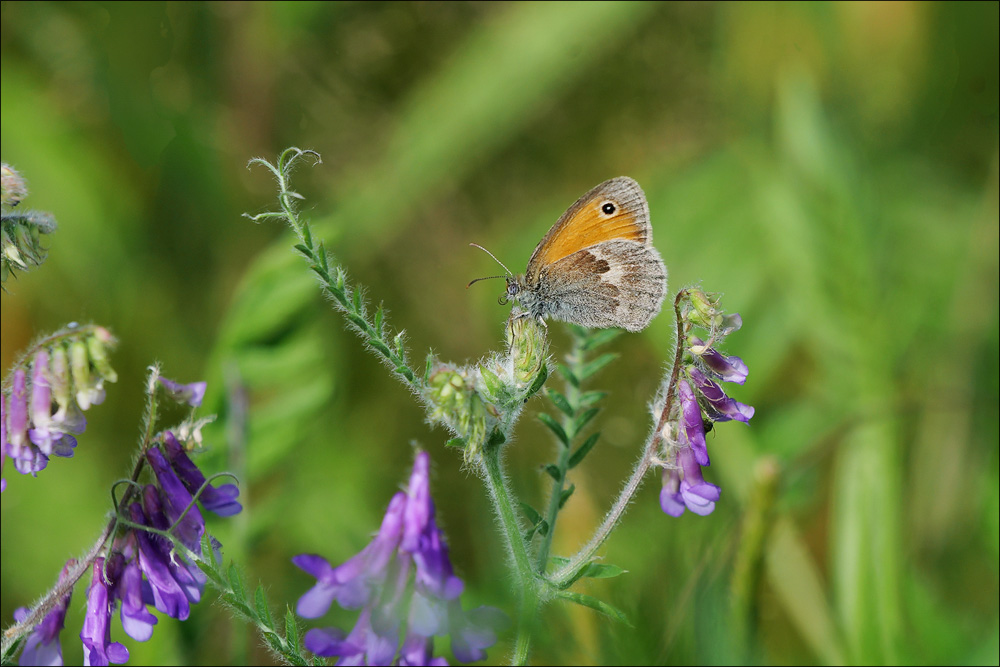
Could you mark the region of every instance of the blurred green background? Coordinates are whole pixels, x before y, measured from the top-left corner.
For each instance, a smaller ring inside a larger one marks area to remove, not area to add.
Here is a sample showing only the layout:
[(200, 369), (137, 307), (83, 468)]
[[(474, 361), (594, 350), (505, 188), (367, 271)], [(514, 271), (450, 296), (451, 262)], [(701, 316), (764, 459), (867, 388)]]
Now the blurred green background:
[[(435, 500), (469, 604), (492, 604), (514, 613), (500, 540), (482, 487), (416, 405), (330, 310), (279, 225), (253, 225), (239, 214), (274, 208), (274, 182), (246, 161), (294, 145), (322, 152), (323, 165), (298, 170), (294, 186), (330, 249), (408, 335), (417, 365), (428, 349), (461, 364), (499, 348), (507, 310), (496, 305), (500, 280), (465, 289), (468, 279), (497, 272), (494, 263), (467, 243), (480, 242), (517, 271), (560, 212), (597, 182), (626, 173), (640, 181), (649, 198), (656, 244), (669, 267), (671, 289), (694, 284), (719, 293), (745, 323), (726, 348), (749, 364), (749, 381), (732, 395), (758, 409), (750, 426), (722, 424), (711, 434), (709, 479), (724, 489), (713, 516), (669, 518), (658, 507), (659, 480), (650, 479), (604, 554), (629, 574), (579, 587), (623, 609), (636, 627), (619, 626), (583, 608), (548, 606), (532, 659), (536, 664), (843, 663), (994, 663), (998, 661), (998, 3), (535, 4), (477, 3), (7, 3), (2, 4), (2, 157), (24, 173), (31, 189), (25, 206), (53, 212), (59, 222), (46, 265), (9, 283), (2, 300), (2, 360), (5, 369), (34, 336), (75, 320), (105, 324), (122, 340), (113, 358), (121, 379), (89, 416), (74, 459), (55, 461), (35, 480), (8, 470), (2, 505), (2, 616), (4, 625), (55, 580), (65, 559), (83, 552), (97, 535), (109, 507), (108, 485), (127, 473), (140, 422), (144, 368), (158, 359), (170, 378), (211, 381), (208, 410), (220, 414), (203, 467), (240, 473), (246, 510), (238, 520), (209, 523), (252, 582), (263, 580), (275, 605), (293, 604), (311, 583), (288, 559), (307, 551), (341, 562), (363, 547), (412, 462), (412, 440), (432, 452)], [(598, 449), (571, 478), (578, 488), (559, 524), (557, 552), (567, 555), (586, 539), (633, 464), (651, 423), (646, 409), (670, 353), (673, 325), (665, 312), (645, 331), (613, 342), (621, 356), (593, 385), (609, 390)], [(216, 604), (200, 604), (189, 623), (161, 622), (148, 645), (126, 640), (136, 664), (221, 664), (269, 661), (253, 634)], [(545, 497), (553, 443), (534, 415), (547, 405), (539, 397), (530, 402), (507, 457), (514, 487), (537, 507)], [(85, 590), (80, 585), (62, 641), (68, 664), (77, 663)], [(243, 387), (251, 404), (244, 438), (230, 398)], [(489, 663), (505, 661), (510, 634), (490, 651)], [(566, 334), (552, 325), (554, 355), (566, 351)]]

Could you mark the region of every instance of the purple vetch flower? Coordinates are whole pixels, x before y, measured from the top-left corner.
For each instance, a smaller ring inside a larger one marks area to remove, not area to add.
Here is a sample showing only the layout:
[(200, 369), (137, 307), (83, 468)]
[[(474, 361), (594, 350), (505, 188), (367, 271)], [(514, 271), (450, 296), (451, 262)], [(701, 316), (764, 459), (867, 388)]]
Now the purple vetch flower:
[(743, 385), (748, 375), (748, 367), (740, 357), (724, 355), (706, 344), (703, 340), (695, 336), (690, 336), (689, 341), (691, 351), (702, 359), (708, 369), (719, 379)]
[(720, 385), (710, 379), (699, 369), (695, 367), (689, 367), (688, 373), (701, 395), (705, 398), (708, 415), (713, 422), (720, 422), (734, 420), (748, 422), (754, 413), (754, 408), (739, 402), (727, 396)]
[(22, 367), (14, 372), (9, 396), (7, 400), (7, 415), (3, 425), (6, 436), (5, 451), (12, 460), (16, 470), (23, 474), (36, 474), (47, 466), (48, 458), (40, 449), (31, 443), (29, 435), (29, 424), (26, 373)]
[(507, 621), (500, 611), (486, 606), (466, 613), (458, 600), (465, 584), (454, 574), (443, 535), (435, 521), (429, 481), (429, 454), (418, 452), (406, 493), (397, 493), (391, 500), (378, 535), (360, 553), (336, 568), (320, 556), (305, 554), (295, 557), (292, 562), (316, 578), (318, 583), (299, 599), (297, 610), (302, 617), (316, 618), (325, 614), (335, 599), (345, 609), (362, 608), (356, 625), (347, 636), (337, 628), (309, 630), (304, 643), (311, 652), (326, 657), (338, 656), (341, 665), (382, 664), (446, 664), (442, 659), (433, 657), (433, 637), (451, 635), (453, 653), (463, 661), (475, 661), (485, 657), (485, 649), (496, 643), (496, 631)]
[(345, 609), (361, 608), (371, 601), (374, 592), (381, 590), (388, 573), (388, 566), (398, 546), (402, 530), (402, 517), (406, 502), (406, 495), (397, 492), (391, 500), (379, 532), (371, 543), (356, 555), (335, 569), (321, 556), (304, 553), (293, 558), (292, 562), (303, 570), (317, 578), (317, 584), (301, 597), (297, 605), (297, 613), (305, 618), (317, 618), (325, 614), (335, 600)]
[(114, 603), (111, 590), (119, 573), (115, 571), (115, 560), (109, 561), (108, 575), (111, 581), (105, 581), (103, 572), (105, 559), (100, 557), (94, 560), (92, 580), (88, 590), (87, 610), (81, 635), (84, 647), (84, 665), (95, 665), (124, 664), (130, 655), (124, 645), (110, 641), (110, 622), (113, 611)]
[(35, 352), (30, 362), (15, 370), (3, 397), (5, 417), (0, 422), (3, 439), (1, 458), (10, 457), (19, 473), (35, 475), (46, 467), (51, 456), (72, 457), (78, 440), (72, 435), (84, 432), (86, 421), (81, 410), (104, 400), (104, 381), (115, 381), (117, 376), (106, 359), (107, 347), (115, 342), (110, 333), (101, 327), (89, 326), (80, 328), (73, 326), (49, 338), (49, 343)]
[(242, 511), (242, 506), (236, 499), (239, 494), (239, 488), (234, 484), (227, 484), (217, 487), (206, 484), (206, 478), (191, 460), (172, 432), (168, 431), (164, 434), (162, 445), (164, 452), (171, 466), (184, 485), (191, 494), (201, 492), (198, 498), (204, 508), (222, 517), (232, 516)]
[(707, 448), (701, 410), (690, 385), (686, 380), (681, 379), (678, 384), (678, 393), (681, 409), (679, 434), (682, 445), (690, 446), (698, 463), (706, 466), (710, 464)]
[(664, 484), (661, 494), (661, 506), (664, 512), (673, 516), (680, 516), (686, 509), (703, 516), (713, 512), (722, 490), (716, 485), (706, 482), (702, 476), (701, 467), (696, 460), (690, 447), (684, 447), (677, 451), (677, 462), (683, 475), (681, 480), (677, 469), (664, 470)]
[[(124, 564), (121, 576), (116, 585), (116, 597), (121, 601), (120, 618), (124, 631), (132, 638), (141, 642), (149, 640), (153, 632), (153, 627), (159, 620), (147, 610), (143, 595), (143, 585), (142, 572), (137, 559), (133, 558)], [(122, 558), (121, 553), (116, 555)]]
[[(72, 595), (71, 588), (33, 630), (27, 639), (19, 660), (19, 665), (41, 665), (50, 666), (63, 665), (61, 646), (59, 640), (59, 634), (64, 627), (66, 614)], [(24, 606), (15, 610), (14, 617), (18, 623), (22, 622), (29, 616), (29, 609)], [(66, 564), (60, 574), (59, 581), (64, 582), (70, 569), (76, 565), (76, 559), (71, 559)]]
[(439, 667), (448, 665), (447, 661), (442, 657), (433, 658), (433, 638), (411, 633), (405, 638), (399, 653), (399, 659), (398, 664), (402, 667), (420, 667), (424, 666)]
[(717, 298), (696, 290), (689, 296), (691, 308), (681, 308), (685, 326), (695, 326), (710, 329), (709, 343), (694, 335), (686, 334), (686, 348), (682, 371), (676, 385), (676, 400), (663, 428), (660, 464), (663, 468), (660, 501), (662, 511), (679, 518), (687, 509), (702, 516), (712, 513), (721, 494), (719, 487), (704, 480), (701, 468), (710, 464), (705, 434), (714, 422), (735, 420), (747, 423), (754, 416), (754, 408), (728, 397), (716, 380), (743, 384), (748, 376), (748, 367), (739, 357), (723, 355), (712, 347), (741, 326), (743, 321), (738, 314), (724, 315), (718, 307)]
[(181, 403), (186, 403), (192, 407), (196, 407), (200, 406), (204, 397), (207, 387), (207, 383), (203, 381), (188, 384), (184, 384), (159, 376), (158, 380), (174, 400)]

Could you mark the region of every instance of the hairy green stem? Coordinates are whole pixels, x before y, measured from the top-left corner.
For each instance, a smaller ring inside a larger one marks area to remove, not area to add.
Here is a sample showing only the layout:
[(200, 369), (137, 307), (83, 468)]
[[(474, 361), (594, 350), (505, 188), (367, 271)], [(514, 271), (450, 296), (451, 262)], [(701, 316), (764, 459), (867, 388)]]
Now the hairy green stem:
[(526, 664), (536, 617), (541, 600), (539, 587), (540, 583), (532, 566), (527, 547), (521, 533), (520, 525), (502, 469), (500, 446), (486, 446), (483, 452), (480, 464), (484, 472), (483, 477), (486, 483), (508, 545), (508, 550), (512, 558), (516, 579), (519, 583), (520, 600), (516, 644), (511, 660), (511, 665), (522, 665)]
[(558, 588), (563, 588), (573, 581), (580, 569), (588, 564), (622, 518), (628, 505), (642, 484), (645, 475), (654, 461), (659, 443), (663, 437), (663, 429), (669, 419), (673, 408), (674, 396), (683, 358), (685, 335), (684, 323), (680, 310), (680, 303), (688, 290), (680, 290), (674, 301), (677, 335), (674, 361), (666, 393), (664, 406), (655, 429), (648, 439), (641, 457), (631, 475), (600, 526), (587, 544), (550, 578), (550, 582)]

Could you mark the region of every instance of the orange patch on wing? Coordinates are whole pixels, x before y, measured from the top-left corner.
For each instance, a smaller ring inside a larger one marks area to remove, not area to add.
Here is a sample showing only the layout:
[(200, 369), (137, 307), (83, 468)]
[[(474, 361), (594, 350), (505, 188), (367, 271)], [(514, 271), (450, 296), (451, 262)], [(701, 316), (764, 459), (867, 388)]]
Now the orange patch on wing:
[(601, 215), (598, 208), (601, 200), (591, 200), (574, 213), (551, 238), (544, 239), (533, 260), (539, 268), (556, 262), (578, 251), (602, 242), (621, 239), (634, 241), (643, 244), (647, 243), (646, 229), (638, 220), (633, 212), (622, 209), (610, 217)]

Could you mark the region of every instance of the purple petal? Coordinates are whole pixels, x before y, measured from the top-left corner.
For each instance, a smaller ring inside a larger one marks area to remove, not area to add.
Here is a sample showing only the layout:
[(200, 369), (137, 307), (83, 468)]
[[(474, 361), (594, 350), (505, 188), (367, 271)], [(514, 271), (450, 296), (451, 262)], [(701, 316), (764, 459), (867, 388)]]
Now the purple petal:
[(404, 515), (403, 535), (400, 548), (411, 552), (417, 550), (421, 536), (434, 513), (433, 501), (431, 500), (429, 482), (429, 453), (421, 451), (417, 453), (408, 487), (408, 500)]
[(732, 420), (736, 420), (747, 423), (754, 413), (754, 408), (739, 402), (727, 396), (720, 386), (706, 376), (698, 369), (693, 367), (688, 369), (689, 375), (709, 404), (709, 413), (712, 420), (718, 422)]
[(678, 394), (680, 399), (682, 444), (690, 445), (695, 454), (696, 460), (702, 465), (710, 465), (704, 431), (704, 424), (701, 411), (693, 390), (687, 380), (681, 380), (678, 384)]
[(204, 520), (197, 506), (193, 504), (193, 497), (157, 446), (147, 449), (146, 457), (154, 472), (162, 492), (165, 516), (169, 519), (173, 532), (182, 542), (188, 548), (194, 551), (198, 549), (205, 529)]
[(116, 588), (116, 595), (121, 601), (120, 616), (123, 628), (127, 634), (135, 640), (143, 642), (151, 638), (153, 631), (153, 626), (157, 624), (158, 619), (148, 611), (143, 600), (142, 590), (142, 574), (137, 560), (133, 560), (125, 564), (124, 570)]
[[(59, 635), (64, 627), (66, 613), (71, 599), (72, 591), (71, 589), (52, 609), (32, 631), (26, 640), (24, 648), (19, 659), (19, 665), (63, 665), (63, 660)], [(14, 611), (14, 617), (17, 622), (22, 622), (27, 618), (29, 611), (25, 606)], [(64, 582), (70, 568), (76, 565), (76, 561), (72, 559), (64, 567), (59, 577), (60, 582)]]
[(162, 386), (164, 386), (171, 397), (178, 402), (186, 403), (192, 407), (196, 407), (200, 406), (204, 397), (207, 385), (207, 382), (196, 382), (188, 384), (182, 384), (160, 376), (158, 379)]
[(120, 664), (128, 660), (128, 652), (122, 644), (110, 642), (110, 620), (113, 609), (113, 602), (111, 598), (109, 588), (115, 582), (105, 582), (102, 573), (105, 558), (96, 558), (93, 565), (92, 578), (88, 593), (87, 611), (80, 637), (84, 646), (84, 665), (107, 665), (111, 662)]
[(337, 628), (328, 628), (320, 629), (310, 629), (305, 635), (304, 642), (307, 649), (317, 655), (325, 657), (341, 656), (340, 657), (357, 655), (362, 653), (362, 649), (345, 640), (344, 632)]
[[(152, 536), (144, 531), (139, 530), (133, 532), (138, 546), (139, 563), (148, 583), (155, 607), (164, 614), (179, 620), (186, 620), (190, 612), (190, 607), (188, 597), (174, 578), (170, 567), (169, 552), (165, 554), (153, 540)], [(144, 514), (138, 503), (133, 503), (130, 507), (130, 517), (133, 522), (148, 525), (152, 523)]]
[(191, 494), (195, 494), (200, 490), (199, 500), (205, 509), (223, 517), (235, 515), (242, 510), (242, 505), (235, 500), (239, 494), (239, 489), (233, 484), (228, 484), (216, 487), (206, 484), (206, 479), (200, 470), (191, 460), (172, 432), (166, 431), (163, 442), (163, 448), (172, 468)]

